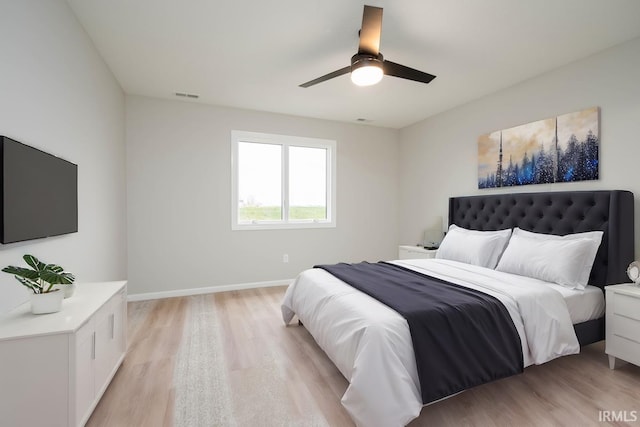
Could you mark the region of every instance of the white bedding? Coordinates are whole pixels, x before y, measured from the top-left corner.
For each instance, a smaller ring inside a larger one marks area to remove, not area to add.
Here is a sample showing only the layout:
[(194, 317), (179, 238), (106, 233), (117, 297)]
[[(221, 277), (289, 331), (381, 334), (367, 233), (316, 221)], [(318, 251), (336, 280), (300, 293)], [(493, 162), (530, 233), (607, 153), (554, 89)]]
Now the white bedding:
[[(420, 387), (409, 329), (406, 320), (387, 306), (346, 284), (323, 270), (311, 269), (300, 274), (287, 290), (282, 305), (283, 320), (288, 324), (296, 314), (319, 345), (326, 353), (350, 384), (342, 398), (342, 403), (358, 426), (381, 426), (388, 427), (405, 425), (419, 415), (422, 405)], [(525, 365), (540, 364), (560, 356), (579, 353), (579, 346), (565, 300), (559, 291), (538, 280), (447, 260), (423, 259), (394, 261), (398, 264), (461, 285), (480, 290), (495, 297), (505, 305), (520, 335)]]
[(573, 289), (569, 289), (563, 286), (551, 283), (545, 283), (545, 284), (561, 293), (567, 305), (573, 325), (590, 320), (597, 319), (603, 317), (605, 312), (605, 300), (603, 290), (594, 286), (588, 286), (583, 290)]

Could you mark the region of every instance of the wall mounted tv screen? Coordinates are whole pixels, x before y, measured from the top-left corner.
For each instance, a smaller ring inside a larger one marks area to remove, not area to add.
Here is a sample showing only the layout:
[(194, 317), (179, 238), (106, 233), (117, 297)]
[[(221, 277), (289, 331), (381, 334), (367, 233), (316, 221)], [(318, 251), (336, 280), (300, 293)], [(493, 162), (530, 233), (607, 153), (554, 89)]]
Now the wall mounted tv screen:
[(1, 152), (2, 180), (1, 184), (2, 194), (0, 211), (2, 216), (2, 223), (0, 240), (4, 244), (76, 232), (78, 228), (77, 179), (77, 165), (6, 137), (0, 135)]

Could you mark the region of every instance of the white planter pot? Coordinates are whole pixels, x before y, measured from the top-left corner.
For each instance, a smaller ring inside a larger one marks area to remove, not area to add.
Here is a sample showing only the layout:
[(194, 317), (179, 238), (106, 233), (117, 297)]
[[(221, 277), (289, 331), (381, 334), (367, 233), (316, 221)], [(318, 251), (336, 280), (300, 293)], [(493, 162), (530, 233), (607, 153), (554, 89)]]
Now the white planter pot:
[(64, 296), (64, 292), (60, 290), (56, 290), (54, 291), (42, 294), (31, 294), (31, 309), (33, 314), (41, 314), (52, 313), (60, 311), (62, 302)]
[(71, 297), (74, 293), (76, 289), (76, 285), (77, 284), (74, 283), (67, 285), (54, 285), (55, 290), (56, 289), (60, 289), (64, 294), (64, 299)]

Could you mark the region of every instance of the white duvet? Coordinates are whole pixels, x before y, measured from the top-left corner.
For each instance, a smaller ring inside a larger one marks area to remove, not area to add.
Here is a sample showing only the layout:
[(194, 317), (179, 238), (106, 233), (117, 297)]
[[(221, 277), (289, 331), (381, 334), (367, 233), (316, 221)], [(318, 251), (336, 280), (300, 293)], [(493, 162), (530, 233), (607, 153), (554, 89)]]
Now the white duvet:
[[(406, 320), (394, 310), (350, 286), (321, 269), (309, 269), (300, 274), (287, 290), (282, 305), (283, 320), (288, 324), (296, 315), (350, 384), (342, 398), (342, 403), (358, 426), (381, 427), (403, 426), (419, 415), (422, 405), (420, 387), (409, 329)], [(565, 301), (560, 293), (538, 280), (451, 261), (437, 259), (395, 260), (396, 264), (492, 295), (505, 305), (520, 336), (525, 366), (544, 363), (560, 356), (579, 353), (579, 346)]]

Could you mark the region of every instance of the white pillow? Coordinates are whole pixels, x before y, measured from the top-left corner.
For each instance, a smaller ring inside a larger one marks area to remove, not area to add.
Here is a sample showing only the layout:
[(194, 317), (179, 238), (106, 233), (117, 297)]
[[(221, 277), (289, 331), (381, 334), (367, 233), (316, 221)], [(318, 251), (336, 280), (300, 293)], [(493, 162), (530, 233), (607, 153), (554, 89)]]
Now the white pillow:
[(516, 228), (495, 270), (536, 278), (549, 282), (553, 282), (572, 289), (584, 289), (587, 284), (596, 253), (600, 244), (603, 233), (599, 231), (595, 232), (579, 233), (563, 236), (549, 235), (529, 232)]
[(436, 254), (436, 258), (457, 261), (494, 269), (507, 244), (511, 235), (511, 229), (496, 231), (484, 231), (468, 230), (455, 225), (451, 225), (441, 244)]
[(583, 260), (583, 269), (581, 274), (576, 281), (577, 283), (585, 285), (579, 286), (579, 289), (583, 289), (588, 283), (589, 278), (597, 252), (601, 243), (603, 236), (603, 231), (594, 231), (569, 234), (562, 236), (531, 232), (516, 227), (513, 232), (514, 235), (527, 237), (544, 240), (566, 241), (571, 240), (588, 239), (591, 241), (590, 250), (585, 256)]
[(570, 234), (562, 236), (549, 234), (537, 233), (524, 230), (517, 227), (513, 229), (513, 235), (517, 235), (531, 238), (547, 240), (563, 240), (588, 239), (593, 240), (595, 247), (594, 258), (603, 236), (603, 231), (597, 231), (577, 233)]

